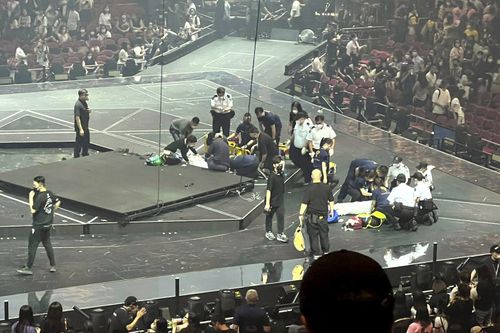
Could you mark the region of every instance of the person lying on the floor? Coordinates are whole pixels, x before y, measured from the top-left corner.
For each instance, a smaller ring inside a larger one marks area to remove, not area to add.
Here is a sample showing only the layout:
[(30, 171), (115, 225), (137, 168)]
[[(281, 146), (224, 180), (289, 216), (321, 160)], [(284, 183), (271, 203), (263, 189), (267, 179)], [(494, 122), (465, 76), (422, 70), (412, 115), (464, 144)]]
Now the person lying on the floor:
[(230, 165), (229, 150), (229, 146), (221, 133), (216, 133), (210, 132), (207, 138), (206, 143), (208, 147), (206, 157), (208, 169), (216, 171), (222, 171), (224, 172), (228, 170)]
[[(193, 135), (191, 135), (186, 138), (183, 138), (179, 140), (171, 142), (170, 144), (165, 147), (162, 154), (162, 158), (165, 160), (165, 164), (170, 165), (174, 165), (182, 163), (182, 159), (187, 163), (189, 163), (188, 152), (189, 151), (196, 155), (197, 153), (194, 147), (198, 139)], [(181, 158), (177, 152), (179, 150)]]

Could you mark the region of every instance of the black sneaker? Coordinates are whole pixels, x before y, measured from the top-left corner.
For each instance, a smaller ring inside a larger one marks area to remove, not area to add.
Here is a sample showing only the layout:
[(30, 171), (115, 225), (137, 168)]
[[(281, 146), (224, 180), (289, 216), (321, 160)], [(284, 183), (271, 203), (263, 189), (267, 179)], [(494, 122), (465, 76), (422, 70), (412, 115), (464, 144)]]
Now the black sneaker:
[(33, 275), (33, 273), (31, 269), (26, 266), (22, 267), (22, 268), (17, 270), (17, 273), (24, 275)]

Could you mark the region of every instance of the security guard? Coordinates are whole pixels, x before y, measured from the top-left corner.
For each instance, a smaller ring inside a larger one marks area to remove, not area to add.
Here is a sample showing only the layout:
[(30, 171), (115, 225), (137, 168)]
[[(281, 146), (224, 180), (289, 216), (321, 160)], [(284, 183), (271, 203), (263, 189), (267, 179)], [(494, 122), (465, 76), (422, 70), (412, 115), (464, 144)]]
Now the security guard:
[(320, 256), (329, 252), (330, 247), (328, 235), (329, 227), (327, 223), (329, 211), (333, 211), (334, 205), (333, 194), (329, 184), (322, 183), (322, 172), (318, 169), (312, 170), (312, 183), (306, 187), (300, 208), (299, 215), (299, 219), (301, 226), (305, 218), (311, 249), (310, 257), (316, 259)]
[(218, 133), (222, 130), (223, 135), (228, 138), (229, 134), (230, 126), (230, 121), (234, 116), (233, 105), (233, 101), (231, 96), (224, 91), (226, 90), (222, 87), (218, 87), (216, 91), (216, 95), (213, 96), (211, 100), (211, 113), (213, 118), (212, 123), (214, 133)]
[(417, 224), (414, 218), (415, 208), (415, 192), (413, 188), (406, 184), (406, 177), (404, 174), (400, 174), (396, 177), (397, 185), (391, 192), (387, 199), (392, 206), (396, 217), (400, 218), (397, 224), (396, 222), (395, 229), (399, 230), (403, 227), (409, 230), (416, 231), (418, 228)]
[(423, 174), (419, 172), (417, 172), (411, 177), (415, 179), (415, 198), (418, 208), (417, 217), (418, 223), (431, 224), (437, 222), (437, 215), (432, 212), (437, 208), (433, 201), (432, 194), (429, 187), (425, 182), (425, 178)]

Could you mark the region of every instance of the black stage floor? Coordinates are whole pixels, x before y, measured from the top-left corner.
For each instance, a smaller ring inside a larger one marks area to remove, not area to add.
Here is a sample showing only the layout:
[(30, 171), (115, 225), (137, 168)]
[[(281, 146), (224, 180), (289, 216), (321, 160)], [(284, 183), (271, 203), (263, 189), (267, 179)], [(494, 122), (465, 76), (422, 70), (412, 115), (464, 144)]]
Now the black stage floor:
[(83, 210), (103, 217), (121, 220), (130, 220), (212, 200), (225, 195), (229, 192), (238, 190), (243, 191), (253, 188), (253, 179), (222, 172), (215, 172), (207, 169), (186, 165), (154, 167), (145, 165), (145, 157), (119, 152), (106, 152), (92, 155), (78, 159), (73, 159), (0, 173), (0, 185), (4, 190), (27, 194), (31, 188), (33, 175), (43, 175), (50, 180), (50, 188), (64, 202), (66, 208)]

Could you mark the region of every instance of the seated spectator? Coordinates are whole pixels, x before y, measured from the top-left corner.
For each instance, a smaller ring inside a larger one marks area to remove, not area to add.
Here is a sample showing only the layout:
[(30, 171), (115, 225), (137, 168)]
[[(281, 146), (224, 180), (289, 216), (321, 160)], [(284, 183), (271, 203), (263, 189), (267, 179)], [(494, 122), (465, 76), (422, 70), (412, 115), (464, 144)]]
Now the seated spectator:
[(396, 320), (404, 318), (410, 318), (410, 310), (408, 305), (406, 301), (406, 297), (404, 292), (402, 291), (402, 287), (401, 287), (395, 292), (394, 297), (394, 320)]
[(407, 330), (407, 333), (432, 333), (433, 331), (433, 327), (430, 319), (429, 314), (425, 308), (419, 308), (416, 313), (415, 319), (414, 320), (412, 324), (410, 324)]
[(201, 328), (200, 323), (200, 319), (199, 317), (196, 313), (190, 312), (186, 314), (186, 315), (182, 320), (180, 324), (179, 321), (175, 320), (172, 321), (172, 333), (177, 333), (181, 332), (190, 333), (202, 333), (203, 331)]
[(133, 13), (130, 18), (130, 25), (133, 32), (142, 32), (146, 30), (143, 20), (135, 13)]
[(63, 316), (63, 310), (62, 305), (58, 302), (54, 302), (50, 304), (47, 314), (41, 325), (41, 333), (62, 333), (67, 332), (70, 327), (68, 320)]
[(32, 83), (32, 78), (31, 73), (28, 69), (28, 67), (25, 63), (21, 63), (18, 67), (18, 69), (15, 74), (14, 81), (16, 83)]
[(121, 47), (119, 51), (118, 56), (117, 64), (122, 65), (124, 65), (127, 60), (129, 57), (129, 55), (127, 51), (128, 47), (128, 44), (125, 42), (121, 44)]
[(98, 22), (100, 26), (104, 26), (108, 29), (106, 30), (110, 30), (112, 29), (111, 18), (111, 14), (109, 5), (106, 5), (103, 10), (103, 11), (99, 16)]
[(445, 313), (444, 312), (449, 301), (449, 296), (447, 292), (447, 288), (446, 284), (443, 280), (439, 279), (434, 279), (432, 285), (432, 289), (433, 293), (429, 301), (429, 305), (434, 313), (437, 314)]
[(230, 166), (229, 151), (229, 147), (226, 141), (220, 133), (214, 133), (212, 132), (208, 134), (206, 145), (208, 146), (207, 154), (206, 152), (208, 169), (216, 171), (227, 171)]
[(18, 66), (21, 64), (23, 64), (27, 65), (27, 56), (24, 50), (22, 49), (26, 47), (26, 45), (22, 44), (23, 45), (18, 45), (15, 52), (15, 61), (16, 61), (15, 65)]
[(215, 331), (218, 332), (233, 333), (237, 333), (233, 329), (229, 328), (226, 322), (224, 315), (212, 315), (211, 320), (211, 324)]
[(61, 44), (72, 40), (71, 36), (68, 31), (68, 29), (66, 25), (62, 25), (59, 30), (58, 34), (57, 35), (58, 42)]
[[(346, 250), (342, 250), (329, 253), (314, 261), (305, 274), (302, 281), (300, 291), (300, 309), (305, 321), (305, 325), (308, 333), (335, 332), (367, 332), (390, 333), (393, 321), (393, 315), (394, 299), (392, 293), (392, 287), (388, 278), (379, 264), (372, 259), (364, 255)], [(332, 324), (332, 309), (335, 309), (335, 317), (342, 320), (335, 320)], [(364, 314), (361, 320), (360, 313)]]
[(109, 333), (125, 333), (136, 330), (140, 319), (146, 314), (146, 309), (144, 308), (139, 309), (136, 297), (132, 296), (128, 296), (125, 300), (123, 306), (122, 306), (114, 311), (111, 318), (109, 322)]
[(179, 35), (183, 40), (188, 41), (194, 41), (198, 38), (198, 34), (199, 28), (197, 28), (191, 20), (189, 15), (187, 16), (186, 17), (185, 22), (183, 28), (180, 29)]
[(102, 25), (101, 25), (99, 29), (99, 31), (97, 35), (97, 40), (103, 41), (102, 40), (113, 38), (111, 33), (107, 27), (108, 26)]
[(136, 63), (134, 59), (128, 59), (125, 63), (125, 64), (122, 68), (121, 72), (124, 77), (127, 77), (136, 75), (140, 70), (140, 68)]
[(86, 75), (92, 74), (96, 73), (98, 66), (97, 62), (92, 52), (87, 52), (87, 53), (83, 60), (82, 61), (82, 67), (85, 69)]
[(30, 305), (24, 305), (20, 307), (18, 319), (11, 327), (11, 333), (38, 333), (34, 323), (33, 311)]
[(412, 292), (412, 299), (413, 303), (411, 309), (410, 308), (411, 314), (411, 318), (415, 318), (417, 313), (418, 308), (419, 309), (425, 309), (429, 315), (432, 314), (432, 309), (428, 303), (427, 302), (425, 295), (422, 291), (417, 290), (417, 291)]
[(246, 304), (241, 305), (235, 309), (234, 321), (234, 331), (241, 333), (262, 332), (271, 333), (271, 328), (268, 315), (263, 309), (257, 306), (259, 299), (257, 291), (253, 289), (249, 289), (246, 293), (245, 298)]
[(115, 28), (117, 31), (124, 34), (131, 31), (132, 28), (130, 22), (129, 18), (128, 18), (126, 13), (122, 13), (122, 14), (118, 20), (116, 21)]
[(81, 26), (77, 33), (74, 40), (81, 41), (87, 42), (90, 38), (89, 34), (84, 26)]

